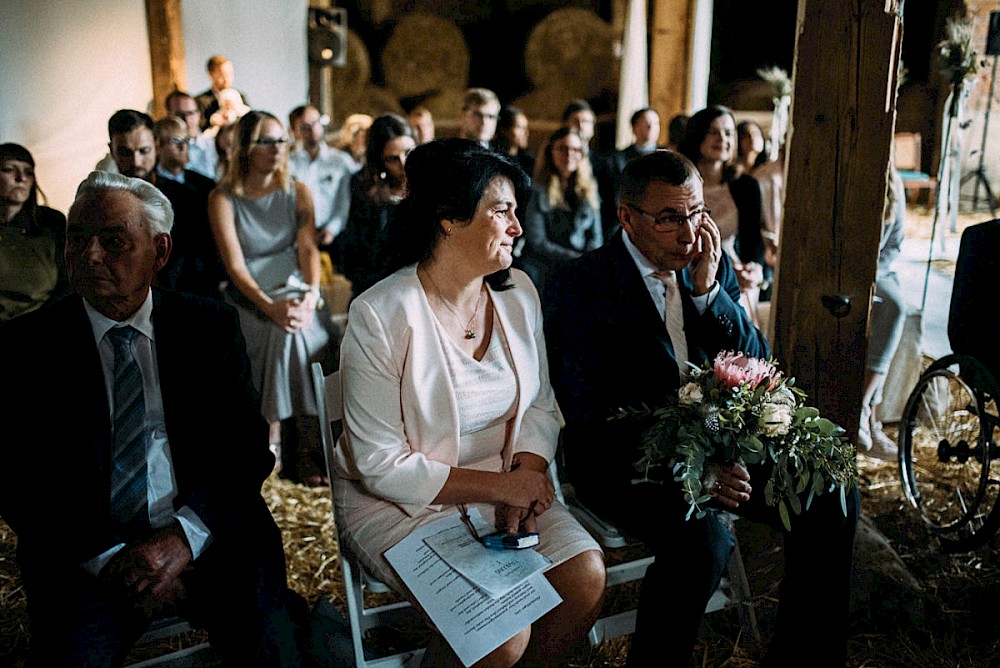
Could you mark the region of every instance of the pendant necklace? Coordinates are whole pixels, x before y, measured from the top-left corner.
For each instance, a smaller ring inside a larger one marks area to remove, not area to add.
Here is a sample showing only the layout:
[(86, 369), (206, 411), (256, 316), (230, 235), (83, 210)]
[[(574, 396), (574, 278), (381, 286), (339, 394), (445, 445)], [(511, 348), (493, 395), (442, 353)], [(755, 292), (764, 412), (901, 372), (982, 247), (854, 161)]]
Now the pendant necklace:
[[(463, 328), (465, 339), (470, 340), (475, 339), (477, 335), (473, 326), (474, 321), (481, 305), (485, 294), (485, 289), (481, 287), (478, 300), (472, 315)], [(424, 268), (424, 272), (438, 293), (437, 297), (452, 314), (455, 318), (457, 323), (462, 327), (462, 318), (453, 306), (443, 296), (442, 292), (428, 271)]]

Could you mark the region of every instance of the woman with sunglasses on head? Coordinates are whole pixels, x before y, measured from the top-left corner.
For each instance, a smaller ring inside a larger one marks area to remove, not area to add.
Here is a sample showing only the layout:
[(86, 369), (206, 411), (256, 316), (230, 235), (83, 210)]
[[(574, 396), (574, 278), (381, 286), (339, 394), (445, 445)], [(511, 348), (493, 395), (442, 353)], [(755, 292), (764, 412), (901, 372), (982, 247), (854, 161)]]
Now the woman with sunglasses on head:
[(704, 200), (721, 232), (723, 245), (733, 262), (743, 295), (743, 304), (753, 322), (757, 325), (756, 306), (764, 277), (764, 245), (762, 235), (762, 198), (759, 183), (749, 174), (739, 173), (735, 167), (736, 141), (736, 124), (730, 109), (720, 105), (713, 105), (697, 112), (688, 120), (678, 151), (695, 164), (704, 180)]
[(251, 363), (255, 384), (262, 395), (262, 415), (272, 423), (281, 422), (282, 476), (312, 486), (328, 483), (319, 437), (316, 398), (312, 389), (309, 365), (318, 361), (332, 367), (335, 345), (330, 317), (319, 296), (320, 265), (311, 196), (306, 186), (291, 179), (288, 167), (289, 138), (279, 119), (266, 112), (252, 111), (241, 117), (234, 129), (231, 158), (225, 175), (209, 199), (209, 216), (212, 230), (230, 280), (225, 299), (237, 308)]
[(400, 203), (406, 194), (407, 181), (405, 167), (407, 157), (416, 145), (415, 134), (405, 119), (395, 114), (386, 114), (375, 119), (368, 130), (365, 167), (352, 178), (350, 210), (345, 228), (335, 240), (331, 258), (336, 268), (352, 282), (352, 298), (359, 295), (384, 277), (390, 258), (387, 244), (390, 231), (395, 221)]
[(69, 293), (70, 289), (63, 255), (65, 246), (66, 220), (62, 213), (38, 203), (39, 195), (46, 201), (35, 179), (35, 164), (31, 153), (20, 144), (6, 143), (0, 145), (0, 323), (38, 308)]
[(543, 292), (545, 277), (552, 266), (560, 262), (578, 257), (585, 252), (598, 248), (603, 244), (603, 237), (597, 181), (593, 175), (582, 138), (574, 128), (561, 127), (548, 138), (541, 160), (537, 163), (531, 195), (523, 215), (524, 239), (515, 266), (525, 271), (535, 284), (539, 292)]

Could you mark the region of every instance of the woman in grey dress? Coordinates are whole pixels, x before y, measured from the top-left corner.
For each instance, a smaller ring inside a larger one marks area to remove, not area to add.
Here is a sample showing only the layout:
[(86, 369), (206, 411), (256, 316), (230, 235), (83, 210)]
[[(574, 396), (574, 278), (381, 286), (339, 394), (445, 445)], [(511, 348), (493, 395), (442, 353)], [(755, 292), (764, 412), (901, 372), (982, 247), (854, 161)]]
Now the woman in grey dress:
[(255, 383), (262, 396), (262, 413), (271, 423), (281, 421), (282, 449), (282, 476), (311, 486), (326, 484), (319, 438), (316, 400), (309, 381), (309, 364), (319, 361), (329, 365), (333, 344), (329, 316), (323, 306), (319, 289), (320, 266), (311, 196), (306, 187), (290, 178), (288, 167), (288, 136), (279, 119), (265, 112), (253, 111), (241, 118), (234, 131), (232, 154), (226, 174), (209, 198), (209, 212), (212, 229), (230, 280), (225, 299), (237, 308), (249, 352)]

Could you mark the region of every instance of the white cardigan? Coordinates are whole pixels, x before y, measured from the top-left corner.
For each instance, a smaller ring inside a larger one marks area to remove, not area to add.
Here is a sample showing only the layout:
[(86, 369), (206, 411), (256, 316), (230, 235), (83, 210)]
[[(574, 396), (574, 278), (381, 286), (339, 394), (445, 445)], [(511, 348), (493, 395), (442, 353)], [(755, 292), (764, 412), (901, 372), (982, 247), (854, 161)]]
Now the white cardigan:
[[(340, 360), (345, 429), (337, 451), (336, 465), (340, 477), (360, 481), (369, 493), (399, 505), (411, 517), (431, 505), (458, 461), (460, 429), (455, 393), (439, 338), (433, 331), (437, 322), (416, 273), (416, 264), (402, 268), (359, 296), (351, 304)], [(504, 469), (509, 468), (514, 452), (531, 452), (551, 461), (555, 452), (560, 424), (554, 393), (550, 385), (539, 298), (528, 276), (519, 270), (510, 271), (514, 288), (500, 292), (489, 290), (495, 310), (494, 327), (500, 326), (507, 340), (518, 385), (517, 412), (509, 425), (502, 455)]]

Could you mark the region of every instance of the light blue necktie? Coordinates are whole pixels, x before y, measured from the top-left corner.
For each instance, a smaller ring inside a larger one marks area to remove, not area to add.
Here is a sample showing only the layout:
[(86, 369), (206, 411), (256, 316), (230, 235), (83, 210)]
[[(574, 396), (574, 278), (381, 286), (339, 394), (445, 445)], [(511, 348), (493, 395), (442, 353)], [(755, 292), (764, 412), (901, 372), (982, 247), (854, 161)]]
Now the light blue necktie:
[(114, 409), (113, 432), (113, 467), (111, 479), (111, 508), (114, 519), (126, 528), (139, 531), (149, 526), (147, 495), (147, 430), (145, 426), (145, 406), (141, 371), (131, 349), (131, 342), (137, 331), (130, 326), (112, 328), (107, 335), (114, 349), (114, 374), (113, 393)]

